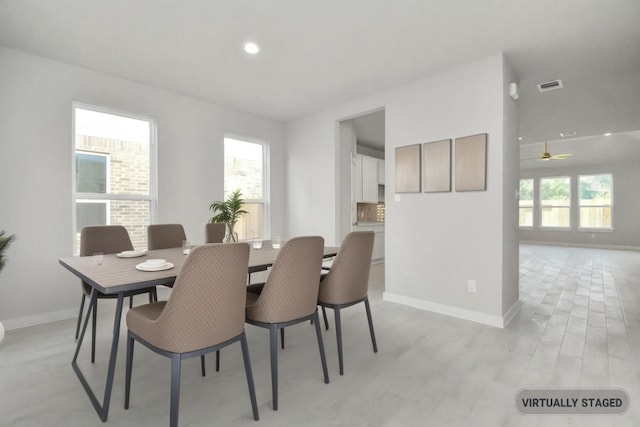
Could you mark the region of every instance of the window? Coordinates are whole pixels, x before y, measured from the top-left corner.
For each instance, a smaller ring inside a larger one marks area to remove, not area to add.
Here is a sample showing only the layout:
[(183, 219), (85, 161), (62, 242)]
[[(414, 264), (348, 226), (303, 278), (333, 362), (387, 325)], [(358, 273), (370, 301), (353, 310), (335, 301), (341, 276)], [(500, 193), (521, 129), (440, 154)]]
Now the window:
[(612, 209), (612, 174), (603, 174), (601, 175), (589, 175), (579, 176), (579, 192), (580, 196), (579, 201), (579, 219), (580, 228), (597, 229), (612, 229), (612, 223), (611, 213)]
[(570, 177), (554, 177), (550, 178), (540, 178), (540, 194), (541, 226), (544, 227), (570, 228), (571, 190), (571, 181)]
[(99, 111), (92, 107), (74, 106), (75, 137), (74, 142), (74, 185), (73, 189), (75, 248), (75, 253), (79, 252), (79, 238), (82, 227), (89, 225), (119, 224), (127, 228), (135, 248), (145, 248), (147, 243), (146, 228), (151, 221), (155, 203), (155, 194), (153, 142), (154, 130), (152, 121)]
[(240, 189), (244, 200), (243, 209), (249, 211), (238, 222), (234, 230), (240, 239), (265, 238), (265, 218), (267, 214), (267, 187), (266, 183), (267, 148), (265, 144), (225, 137), (224, 142), (224, 199), (235, 190)]
[(534, 193), (534, 179), (520, 179), (519, 198), (519, 227), (533, 227), (533, 215)]

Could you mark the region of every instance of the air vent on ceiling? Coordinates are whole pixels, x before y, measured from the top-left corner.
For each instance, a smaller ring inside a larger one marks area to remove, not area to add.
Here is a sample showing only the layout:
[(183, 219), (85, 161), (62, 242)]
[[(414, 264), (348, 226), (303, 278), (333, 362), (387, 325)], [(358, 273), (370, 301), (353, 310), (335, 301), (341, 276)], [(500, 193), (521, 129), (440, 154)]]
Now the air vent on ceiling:
[(567, 132), (561, 132), (560, 135), (562, 138), (571, 137), (576, 135), (576, 131), (569, 131)]
[(557, 89), (563, 88), (563, 84), (561, 80), (554, 80), (547, 82), (541, 83), (537, 85), (540, 92), (544, 92)]

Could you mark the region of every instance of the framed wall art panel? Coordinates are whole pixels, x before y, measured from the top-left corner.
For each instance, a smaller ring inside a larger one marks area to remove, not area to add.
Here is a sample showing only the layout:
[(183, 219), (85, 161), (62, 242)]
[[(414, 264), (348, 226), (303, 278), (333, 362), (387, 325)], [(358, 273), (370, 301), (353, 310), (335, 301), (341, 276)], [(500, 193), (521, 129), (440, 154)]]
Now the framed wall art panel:
[(409, 145), (411, 146), (397, 147), (395, 150), (395, 193), (413, 193), (421, 191), (421, 170), (420, 166), (421, 160), (421, 144)]
[(482, 191), (486, 190), (487, 158), (487, 133), (475, 135), (455, 139), (455, 191)]
[(423, 144), (422, 152), (423, 156), (422, 171), (423, 169), (423, 192), (451, 192), (451, 139), (446, 140), (436, 141)]

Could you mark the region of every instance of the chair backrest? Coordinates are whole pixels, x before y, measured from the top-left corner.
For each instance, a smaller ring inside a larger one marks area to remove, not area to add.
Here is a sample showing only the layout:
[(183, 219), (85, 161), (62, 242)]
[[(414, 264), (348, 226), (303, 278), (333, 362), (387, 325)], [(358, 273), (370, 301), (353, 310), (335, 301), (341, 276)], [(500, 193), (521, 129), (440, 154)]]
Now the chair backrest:
[(111, 254), (129, 250), (133, 250), (133, 246), (126, 228), (120, 225), (104, 225), (102, 226), (86, 226), (82, 228), (80, 240), (80, 256), (89, 256), (95, 253), (101, 252), (104, 254)]
[(193, 248), (175, 281), (172, 292), (163, 311), (154, 323), (161, 332), (166, 350), (179, 353), (184, 353), (212, 346), (232, 338), (242, 333), (245, 321), (246, 285), (250, 247), (246, 242), (233, 244), (207, 244)]
[(259, 297), (254, 305), (247, 308), (247, 313), (251, 318), (270, 323), (284, 322), (297, 319), (311, 314), (316, 310), (318, 291), (324, 244), (324, 239), (319, 236), (307, 236), (289, 239), (281, 248), (269, 274), (268, 278)]
[(369, 276), (374, 240), (374, 232), (370, 231), (350, 232), (344, 239), (329, 272), (320, 285), (318, 301), (333, 304), (343, 304), (360, 300), (367, 295)]
[(205, 243), (222, 243), (225, 236), (226, 230), (226, 223), (207, 223), (205, 227)]
[(147, 227), (148, 237), (148, 248), (149, 250), (181, 247), (184, 240), (186, 240), (186, 235), (183, 226), (180, 224), (152, 224)]

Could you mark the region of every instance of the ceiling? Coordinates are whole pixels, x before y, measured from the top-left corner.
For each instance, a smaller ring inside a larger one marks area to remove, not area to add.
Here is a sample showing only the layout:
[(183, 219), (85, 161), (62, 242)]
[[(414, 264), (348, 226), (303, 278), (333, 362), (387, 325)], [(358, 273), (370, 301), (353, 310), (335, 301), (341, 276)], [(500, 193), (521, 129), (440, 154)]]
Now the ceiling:
[[(559, 132), (576, 131), (578, 139), (610, 132), (616, 134), (640, 130), (640, 0), (585, 1), (581, 0), (461, 0), (448, 2), (433, 0), (334, 0), (312, 1), (288, 0), (176, 0), (0, 0), (0, 45), (221, 104), (269, 118), (285, 121), (447, 70), (502, 51), (516, 73), (520, 91), (520, 130), (524, 145), (559, 139)], [(565, 88), (540, 94), (535, 84), (561, 78)], [(261, 47), (261, 53), (252, 57), (241, 50), (244, 41), (255, 40)]]

